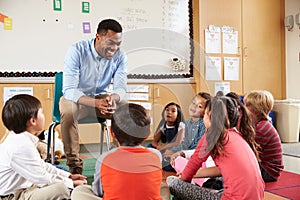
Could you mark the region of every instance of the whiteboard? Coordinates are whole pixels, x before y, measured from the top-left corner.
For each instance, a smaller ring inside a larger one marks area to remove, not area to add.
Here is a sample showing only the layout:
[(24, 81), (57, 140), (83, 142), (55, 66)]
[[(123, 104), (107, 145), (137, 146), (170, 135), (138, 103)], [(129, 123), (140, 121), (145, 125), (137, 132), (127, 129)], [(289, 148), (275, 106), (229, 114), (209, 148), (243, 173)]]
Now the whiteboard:
[[(15, 72), (12, 74), (23, 72), (55, 72), (62, 71), (64, 58), (68, 49), (72, 44), (82, 40), (89, 39), (95, 36), (98, 24), (102, 19), (111, 18), (118, 20), (123, 27), (123, 40), (121, 48), (128, 57), (128, 78), (170, 78), (187, 77), (192, 76), (192, 32), (192, 19), (190, 19), (192, 10), (191, 6), (192, 0), (96, 0), (87, 1), (90, 5), (89, 13), (82, 13), (82, 1), (76, 0), (61, 0), (62, 11), (55, 11), (53, 6), (54, 0), (0, 0), (0, 13), (7, 16), (12, 19), (12, 30), (4, 30), (4, 24), (0, 22), (0, 72)], [(185, 70), (180, 71), (174, 71), (170, 66), (170, 59), (177, 58), (184, 61)], [(87, 22), (90, 23), (90, 33), (84, 33), (82, 25)]]

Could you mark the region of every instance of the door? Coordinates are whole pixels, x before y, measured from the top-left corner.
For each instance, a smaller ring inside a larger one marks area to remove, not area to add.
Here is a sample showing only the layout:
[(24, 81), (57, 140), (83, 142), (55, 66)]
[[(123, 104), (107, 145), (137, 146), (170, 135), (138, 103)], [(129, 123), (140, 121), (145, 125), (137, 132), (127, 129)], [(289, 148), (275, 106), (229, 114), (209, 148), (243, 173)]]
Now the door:
[(243, 21), (242, 25), (243, 39), (243, 67), (244, 93), (257, 89), (264, 89), (270, 91), (273, 95), (275, 99), (282, 99), (285, 95), (285, 90), (284, 47), (284, 28), (283, 24), (284, 8), (284, 4), (283, 0), (243, 0), (242, 11), (242, 17)]

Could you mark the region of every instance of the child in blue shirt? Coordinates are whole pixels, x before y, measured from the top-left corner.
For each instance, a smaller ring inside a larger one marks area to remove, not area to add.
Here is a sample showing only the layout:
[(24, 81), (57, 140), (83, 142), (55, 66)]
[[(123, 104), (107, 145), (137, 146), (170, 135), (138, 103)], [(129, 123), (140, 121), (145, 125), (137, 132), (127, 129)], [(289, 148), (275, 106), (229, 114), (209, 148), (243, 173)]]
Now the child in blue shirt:
[(164, 153), (164, 157), (166, 158), (170, 157), (173, 159), (182, 154), (184, 150), (191, 150), (195, 149), (198, 143), (198, 142), (202, 137), (205, 134), (206, 130), (203, 120), (205, 109), (207, 102), (211, 100), (211, 95), (208, 93), (204, 92), (200, 92), (194, 96), (190, 105), (189, 106), (189, 113), (190, 117), (185, 123), (185, 134), (183, 142), (178, 146), (176, 146), (168, 150)]

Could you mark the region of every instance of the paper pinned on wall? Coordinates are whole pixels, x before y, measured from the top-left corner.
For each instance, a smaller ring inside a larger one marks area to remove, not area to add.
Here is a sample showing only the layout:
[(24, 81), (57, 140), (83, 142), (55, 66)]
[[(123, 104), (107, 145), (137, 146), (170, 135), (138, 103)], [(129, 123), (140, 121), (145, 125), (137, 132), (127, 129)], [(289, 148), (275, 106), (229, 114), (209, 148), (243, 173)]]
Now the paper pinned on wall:
[(9, 17), (1, 13), (0, 14), (0, 22), (4, 23), (4, 19)]
[(216, 95), (218, 91), (222, 91), (224, 95), (225, 94), (226, 94), (230, 92), (230, 82), (215, 82), (215, 95)]
[(4, 18), (4, 30), (12, 30), (12, 18)]
[(91, 29), (90, 22), (83, 22), (83, 33), (91, 33)]
[(210, 24), (209, 29), (205, 29), (205, 52), (208, 53), (221, 53), (221, 33), (220, 28), (212, 25), (211, 26)]
[(67, 24), (67, 28), (70, 29), (74, 29), (74, 24), (72, 22), (68, 22)]
[(82, 2), (82, 13), (89, 13), (90, 11), (90, 3), (88, 2)]
[(53, 0), (53, 9), (56, 11), (61, 11), (62, 9), (62, 5), (61, 0)]
[(14, 96), (18, 94), (26, 94), (34, 96), (33, 95), (33, 87), (4, 87), (3, 90), (3, 99), (4, 103), (9, 99)]
[(137, 104), (142, 106), (147, 110), (151, 110), (152, 108), (152, 106), (150, 102), (138, 102), (130, 101), (130, 103), (132, 103)]
[(223, 53), (226, 54), (237, 54), (238, 52), (238, 32), (236, 31), (230, 32), (232, 31), (224, 31), (223, 34)]
[(127, 92), (149, 92), (149, 86), (145, 85), (127, 85)]
[(129, 100), (142, 100), (147, 101), (149, 100), (149, 96), (148, 94), (134, 93), (127, 93), (126, 95), (126, 99)]
[(218, 57), (206, 56), (206, 80), (221, 80), (221, 57)]
[(224, 57), (224, 80), (233, 80), (238, 81), (239, 79), (239, 57)]
[(152, 106), (150, 102), (141, 102), (140, 105), (142, 106), (147, 110), (151, 110), (152, 108)]

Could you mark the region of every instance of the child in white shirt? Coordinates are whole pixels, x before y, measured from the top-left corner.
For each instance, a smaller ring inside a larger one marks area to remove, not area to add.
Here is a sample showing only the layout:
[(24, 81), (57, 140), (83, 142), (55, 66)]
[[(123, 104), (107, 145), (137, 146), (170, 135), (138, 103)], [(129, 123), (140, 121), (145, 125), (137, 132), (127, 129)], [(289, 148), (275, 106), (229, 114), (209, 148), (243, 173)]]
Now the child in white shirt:
[(40, 134), (44, 127), (45, 118), (43, 112), (42, 105), (38, 99), (30, 95), (20, 94), (22, 95), (15, 95), (5, 103), (2, 113), (2, 119), (5, 126), (10, 132), (0, 146), (0, 199), (8, 200), (13, 199), (28, 200), (26, 199), (37, 200), (49, 200), (70, 199), (70, 190), (79, 185), (87, 183), (86, 178), (84, 176), (77, 174), (73, 175), (58, 168), (42, 160), (36, 146), (39, 140), (37, 136)]

